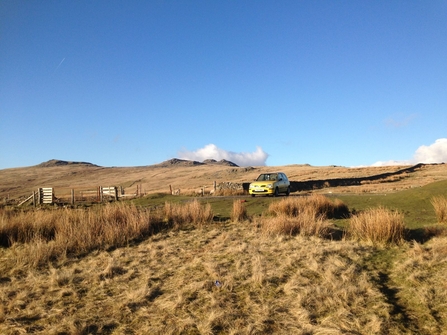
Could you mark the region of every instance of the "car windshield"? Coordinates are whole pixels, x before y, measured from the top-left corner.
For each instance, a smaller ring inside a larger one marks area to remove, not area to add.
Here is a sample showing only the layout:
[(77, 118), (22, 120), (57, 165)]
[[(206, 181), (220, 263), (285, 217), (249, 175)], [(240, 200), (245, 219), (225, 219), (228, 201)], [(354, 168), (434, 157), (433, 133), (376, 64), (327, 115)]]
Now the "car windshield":
[(260, 181), (273, 181), (277, 180), (277, 174), (275, 173), (273, 174), (262, 174), (255, 180)]

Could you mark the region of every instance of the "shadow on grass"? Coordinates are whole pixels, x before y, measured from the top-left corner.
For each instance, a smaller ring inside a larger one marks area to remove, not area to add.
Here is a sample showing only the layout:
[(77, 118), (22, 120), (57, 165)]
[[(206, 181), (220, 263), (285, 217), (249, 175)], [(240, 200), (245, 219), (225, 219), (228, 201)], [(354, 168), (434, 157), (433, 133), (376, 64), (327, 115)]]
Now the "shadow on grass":
[(407, 229), (406, 233), (405, 234), (405, 240), (410, 241), (415, 241), (418, 243), (422, 244), (430, 240), (435, 237), (442, 236), (447, 236), (447, 226), (431, 226), (427, 227), (412, 229)]
[(412, 330), (415, 334), (419, 333), (417, 322), (414, 322), (411, 316), (408, 312), (404, 305), (402, 305), (399, 301), (398, 295), (399, 291), (390, 284), (390, 279), (388, 274), (384, 272), (380, 271), (376, 280), (379, 289), (386, 299), (388, 304), (392, 307), (390, 313), (393, 319), (402, 324), (405, 330)]
[(328, 231), (324, 236), (325, 239), (333, 241), (341, 241), (344, 237), (346, 233), (344, 229), (339, 228), (335, 227), (330, 227)]

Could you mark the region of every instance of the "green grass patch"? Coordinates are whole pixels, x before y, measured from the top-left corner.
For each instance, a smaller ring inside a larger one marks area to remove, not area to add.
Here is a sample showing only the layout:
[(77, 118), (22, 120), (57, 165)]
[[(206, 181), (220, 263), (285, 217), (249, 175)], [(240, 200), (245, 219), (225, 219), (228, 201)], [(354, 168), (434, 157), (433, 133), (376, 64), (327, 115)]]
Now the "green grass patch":
[[(430, 199), (435, 196), (447, 196), (447, 180), (429, 184), (423, 187), (414, 188), (394, 193), (386, 194), (340, 194), (328, 195), (328, 197), (333, 199), (338, 198), (348, 207), (351, 213), (357, 213), (364, 210), (381, 206), (392, 210), (396, 210), (404, 214), (404, 221), (407, 228), (415, 231), (419, 229), (437, 224), (437, 217)], [(168, 194), (158, 193), (131, 200), (132, 203), (138, 206), (149, 207), (154, 207), (163, 206), (165, 202), (182, 203), (197, 199), (201, 202), (210, 204), (217, 221), (225, 221), (231, 219), (234, 197), (204, 197), (178, 196)], [(279, 201), (286, 197), (259, 197), (241, 196), (236, 198), (244, 202), (249, 217), (258, 217), (267, 212), (269, 207), (272, 202)], [(339, 218), (333, 220), (337, 228), (346, 228), (349, 219)]]
[(169, 195), (171, 194), (156, 193), (158, 194), (151, 194), (144, 197), (134, 199), (130, 201), (137, 206), (148, 207), (154, 207), (163, 206), (165, 202), (180, 203), (188, 202), (196, 199), (202, 203), (208, 203), (211, 205), (216, 221), (225, 221), (230, 219), (231, 217), (233, 206), (233, 201), (236, 199), (243, 201), (247, 211), (247, 215), (250, 217), (260, 216), (267, 211), (270, 205), (274, 201), (279, 201), (285, 197), (279, 197), (275, 198), (271, 197), (256, 197), (254, 198), (250, 196), (226, 197), (215, 196), (213, 197), (203, 197), (181, 196)]
[[(352, 213), (381, 206), (404, 213), (404, 220), (407, 228), (411, 229), (422, 228), (422, 227), (432, 225), (437, 223), (436, 215), (431, 200), (433, 196), (447, 195), (447, 180), (429, 184), (423, 187), (415, 188), (410, 189), (394, 193), (386, 194), (375, 194), (345, 195), (341, 194), (330, 196), (341, 199), (349, 208)], [(342, 226), (346, 226), (346, 220), (340, 220), (337, 225)]]

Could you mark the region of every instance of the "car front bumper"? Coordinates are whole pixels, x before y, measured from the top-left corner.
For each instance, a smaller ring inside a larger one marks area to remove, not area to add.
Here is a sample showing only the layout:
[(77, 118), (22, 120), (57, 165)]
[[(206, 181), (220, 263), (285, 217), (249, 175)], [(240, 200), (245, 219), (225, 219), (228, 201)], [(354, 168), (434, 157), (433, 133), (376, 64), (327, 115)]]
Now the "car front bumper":
[(263, 189), (258, 188), (256, 189), (249, 189), (249, 194), (252, 195), (270, 195), (274, 194), (274, 189), (270, 188), (261, 188)]

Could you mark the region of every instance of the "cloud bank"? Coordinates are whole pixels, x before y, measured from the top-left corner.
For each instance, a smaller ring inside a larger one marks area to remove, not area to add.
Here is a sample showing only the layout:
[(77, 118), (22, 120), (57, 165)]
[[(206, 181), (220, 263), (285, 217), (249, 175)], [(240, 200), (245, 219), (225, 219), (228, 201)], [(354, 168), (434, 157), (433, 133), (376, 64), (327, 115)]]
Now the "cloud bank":
[(209, 144), (195, 151), (182, 151), (178, 153), (179, 158), (183, 159), (199, 161), (203, 161), (207, 159), (214, 159), (218, 161), (224, 159), (232, 162), (240, 166), (261, 166), (266, 165), (266, 161), (269, 155), (260, 147), (256, 147), (256, 151), (249, 153), (244, 152), (240, 153), (233, 152), (222, 149), (213, 144)]
[(380, 161), (373, 164), (372, 166), (402, 165), (410, 165), (420, 163), (442, 163), (447, 162), (447, 138), (436, 139), (436, 141), (428, 146), (424, 145), (420, 146), (416, 151), (412, 159), (403, 161)]

